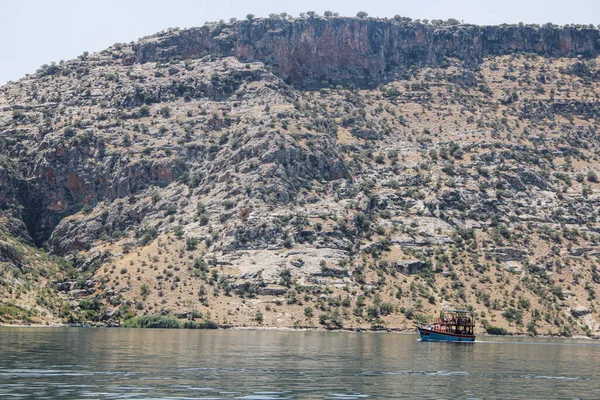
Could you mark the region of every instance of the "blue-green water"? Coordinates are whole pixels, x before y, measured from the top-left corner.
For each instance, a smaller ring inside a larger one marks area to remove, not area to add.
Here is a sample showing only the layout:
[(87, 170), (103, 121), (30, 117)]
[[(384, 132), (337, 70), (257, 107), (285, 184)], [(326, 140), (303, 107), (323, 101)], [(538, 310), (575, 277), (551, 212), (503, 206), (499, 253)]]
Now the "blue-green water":
[(252, 331), (216, 331), (48, 328), (0, 328), (0, 398), (42, 398), (115, 399), (160, 398), (209, 399), (351, 399), (358, 398), (455, 399), (600, 399), (600, 343), (590, 341), (523, 338), (485, 338), (475, 344), (441, 343), (420, 343), (416, 336), (391, 334)]

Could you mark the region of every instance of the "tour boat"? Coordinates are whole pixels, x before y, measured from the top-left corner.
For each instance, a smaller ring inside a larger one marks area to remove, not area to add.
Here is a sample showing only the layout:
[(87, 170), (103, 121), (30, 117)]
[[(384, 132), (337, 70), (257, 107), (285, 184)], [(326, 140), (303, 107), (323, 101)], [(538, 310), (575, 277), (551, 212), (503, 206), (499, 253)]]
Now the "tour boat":
[(464, 310), (449, 310), (447, 311), (442, 311), (439, 318), (435, 320), (433, 324), (427, 325), (418, 324), (417, 328), (421, 341), (434, 342), (444, 341), (453, 342), (475, 342), (474, 327), (474, 323), (473, 312)]

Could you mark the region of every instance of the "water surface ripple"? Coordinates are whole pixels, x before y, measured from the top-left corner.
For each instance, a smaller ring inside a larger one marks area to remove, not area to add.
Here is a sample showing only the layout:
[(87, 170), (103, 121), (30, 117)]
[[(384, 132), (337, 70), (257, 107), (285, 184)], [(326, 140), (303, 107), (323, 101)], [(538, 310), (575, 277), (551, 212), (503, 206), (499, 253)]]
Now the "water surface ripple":
[(365, 399), (600, 399), (600, 343), (582, 340), (491, 338), (472, 344), (420, 343), (416, 336), (391, 334), (253, 331), (213, 331), (57, 328), (0, 328), (0, 398), (155, 399)]

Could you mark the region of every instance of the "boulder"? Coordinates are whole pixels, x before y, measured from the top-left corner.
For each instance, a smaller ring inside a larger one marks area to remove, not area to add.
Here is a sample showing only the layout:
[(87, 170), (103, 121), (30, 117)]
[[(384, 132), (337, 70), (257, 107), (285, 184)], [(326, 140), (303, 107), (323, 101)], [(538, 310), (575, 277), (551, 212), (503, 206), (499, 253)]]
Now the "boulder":
[(119, 293), (123, 293), (131, 291), (131, 287), (127, 285), (125, 286), (120, 289), (119, 288)]
[(590, 311), (588, 308), (581, 306), (577, 306), (579, 307), (571, 308), (571, 310), (570, 310), (572, 315), (577, 318), (584, 316), (591, 313), (591, 309)]
[(505, 94), (500, 97), (500, 102), (503, 104), (507, 105), (513, 103), (513, 102), (515, 99), (514, 97), (509, 94)]
[(508, 262), (504, 262), (501, 264), (504, 269), (511, 272), (519, 273), (523, 272), (523, 269), (521, 263), (514, 261), (506, 261)]
[(88, 290), (84, 289), (76, 289), (68, 292), (69, 296), (72, 298), (82, 298), (89, 295)]
[(64, 282), (58, 282), (56, 285), (56, 289), (61, 292), (67, 292), (71, 291), (75, 287), (76, 281), (66, 281)]
[(366, 140), (376, 140), (381, 139), (381, 134), (373, 130), (365, 129), (353, 129), (352, 132), (353, 136)]
[(575, 248), (570, 251), (569, 253), (573, 256), (581, 256), (586, 254), (589, 255), (596, 255), (600, 254), (600, 250), (598, 248), (594, 247), (578, 247), (580, 248)]
[(282, 295), (286, 293), (288, 289), (286, 287), (279, 285), (268, 285), (265, 287), (260, 287), (257, 291), (258, 295), (271, 296), (278, 296)]
[(295, 267), (297, 268), (301, 268), (305, 263), (302, 259), (298, 258), (290, 261), (290, 264)]
[(523, 191), (526, 188), (523, 182), (519, 176), (511, 174), (505, 174), (507, 173), (503, 174), (502, 175), (502, 176), (512, 188), (519, 191)]
[(105, 309), (102, 316), (102, 320), (106, 321), (107, 320), (111, 319), (112, 317), (116, 315), (118, 310), (115, 308), (109, 307)]
[(527, 257), (528, 253), (526, 250), (524, 250), (512, 247), (495, 247), (497, 248), (485, 251), (489, 257), (501, 259), (499, 260), (503, 261), (521, 261)]
[(468, 208), (467, 200), (462, 192), (457, 190), (452, 190), (443, 193), (439, 200), (439, 206), (440, 210), (451, 209), (462, 211), (467, 210)]
[(550, 184), (537, 173), (531, 170), (524, 170), (520, 172), (520, 180), (524, 183), (528, 185), (532, 185), (537, 187), (542, 190), (547, 190), (551, 189)]
[(425, 262), (417, 259), (409, 259), (407, 260), (400, 260), (395, 262), (395, 268), (400, 272), (406, 275), (418, 274), (424, 270), (427, 265)]

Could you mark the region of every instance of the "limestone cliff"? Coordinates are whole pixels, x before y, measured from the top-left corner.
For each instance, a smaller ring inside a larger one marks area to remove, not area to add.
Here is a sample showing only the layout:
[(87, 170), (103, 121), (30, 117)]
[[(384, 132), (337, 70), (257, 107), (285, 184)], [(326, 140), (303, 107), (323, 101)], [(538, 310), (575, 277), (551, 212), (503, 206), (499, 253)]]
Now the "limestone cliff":
[(132, 56), (126, 58), (125, 64), (164, 61), (174, 58), (182, 59), (199, 58), (209, 55), (232, 56), (245, 61), (260, 61), (272, 66), (282, 78), (298, 84), (359, 81), (375, 82), (392, 79), (408, 67), (438, 66), (452, 57), (471, 65), (481, 62), (484, 57), (515, 53), (533, 53), (548, 57), (595, 57), (600, 49), (600, 34), (596, 28), (581, 29), (568, 27), (493, 26), (458, 25), (442, 27), (417, 23), (405, 23), (388, 20), (345, 18), (309, 18), (292, 20), (266, 19), (237, 22), (233, 24), (217, 24), (174, 32), (134, 44)]

